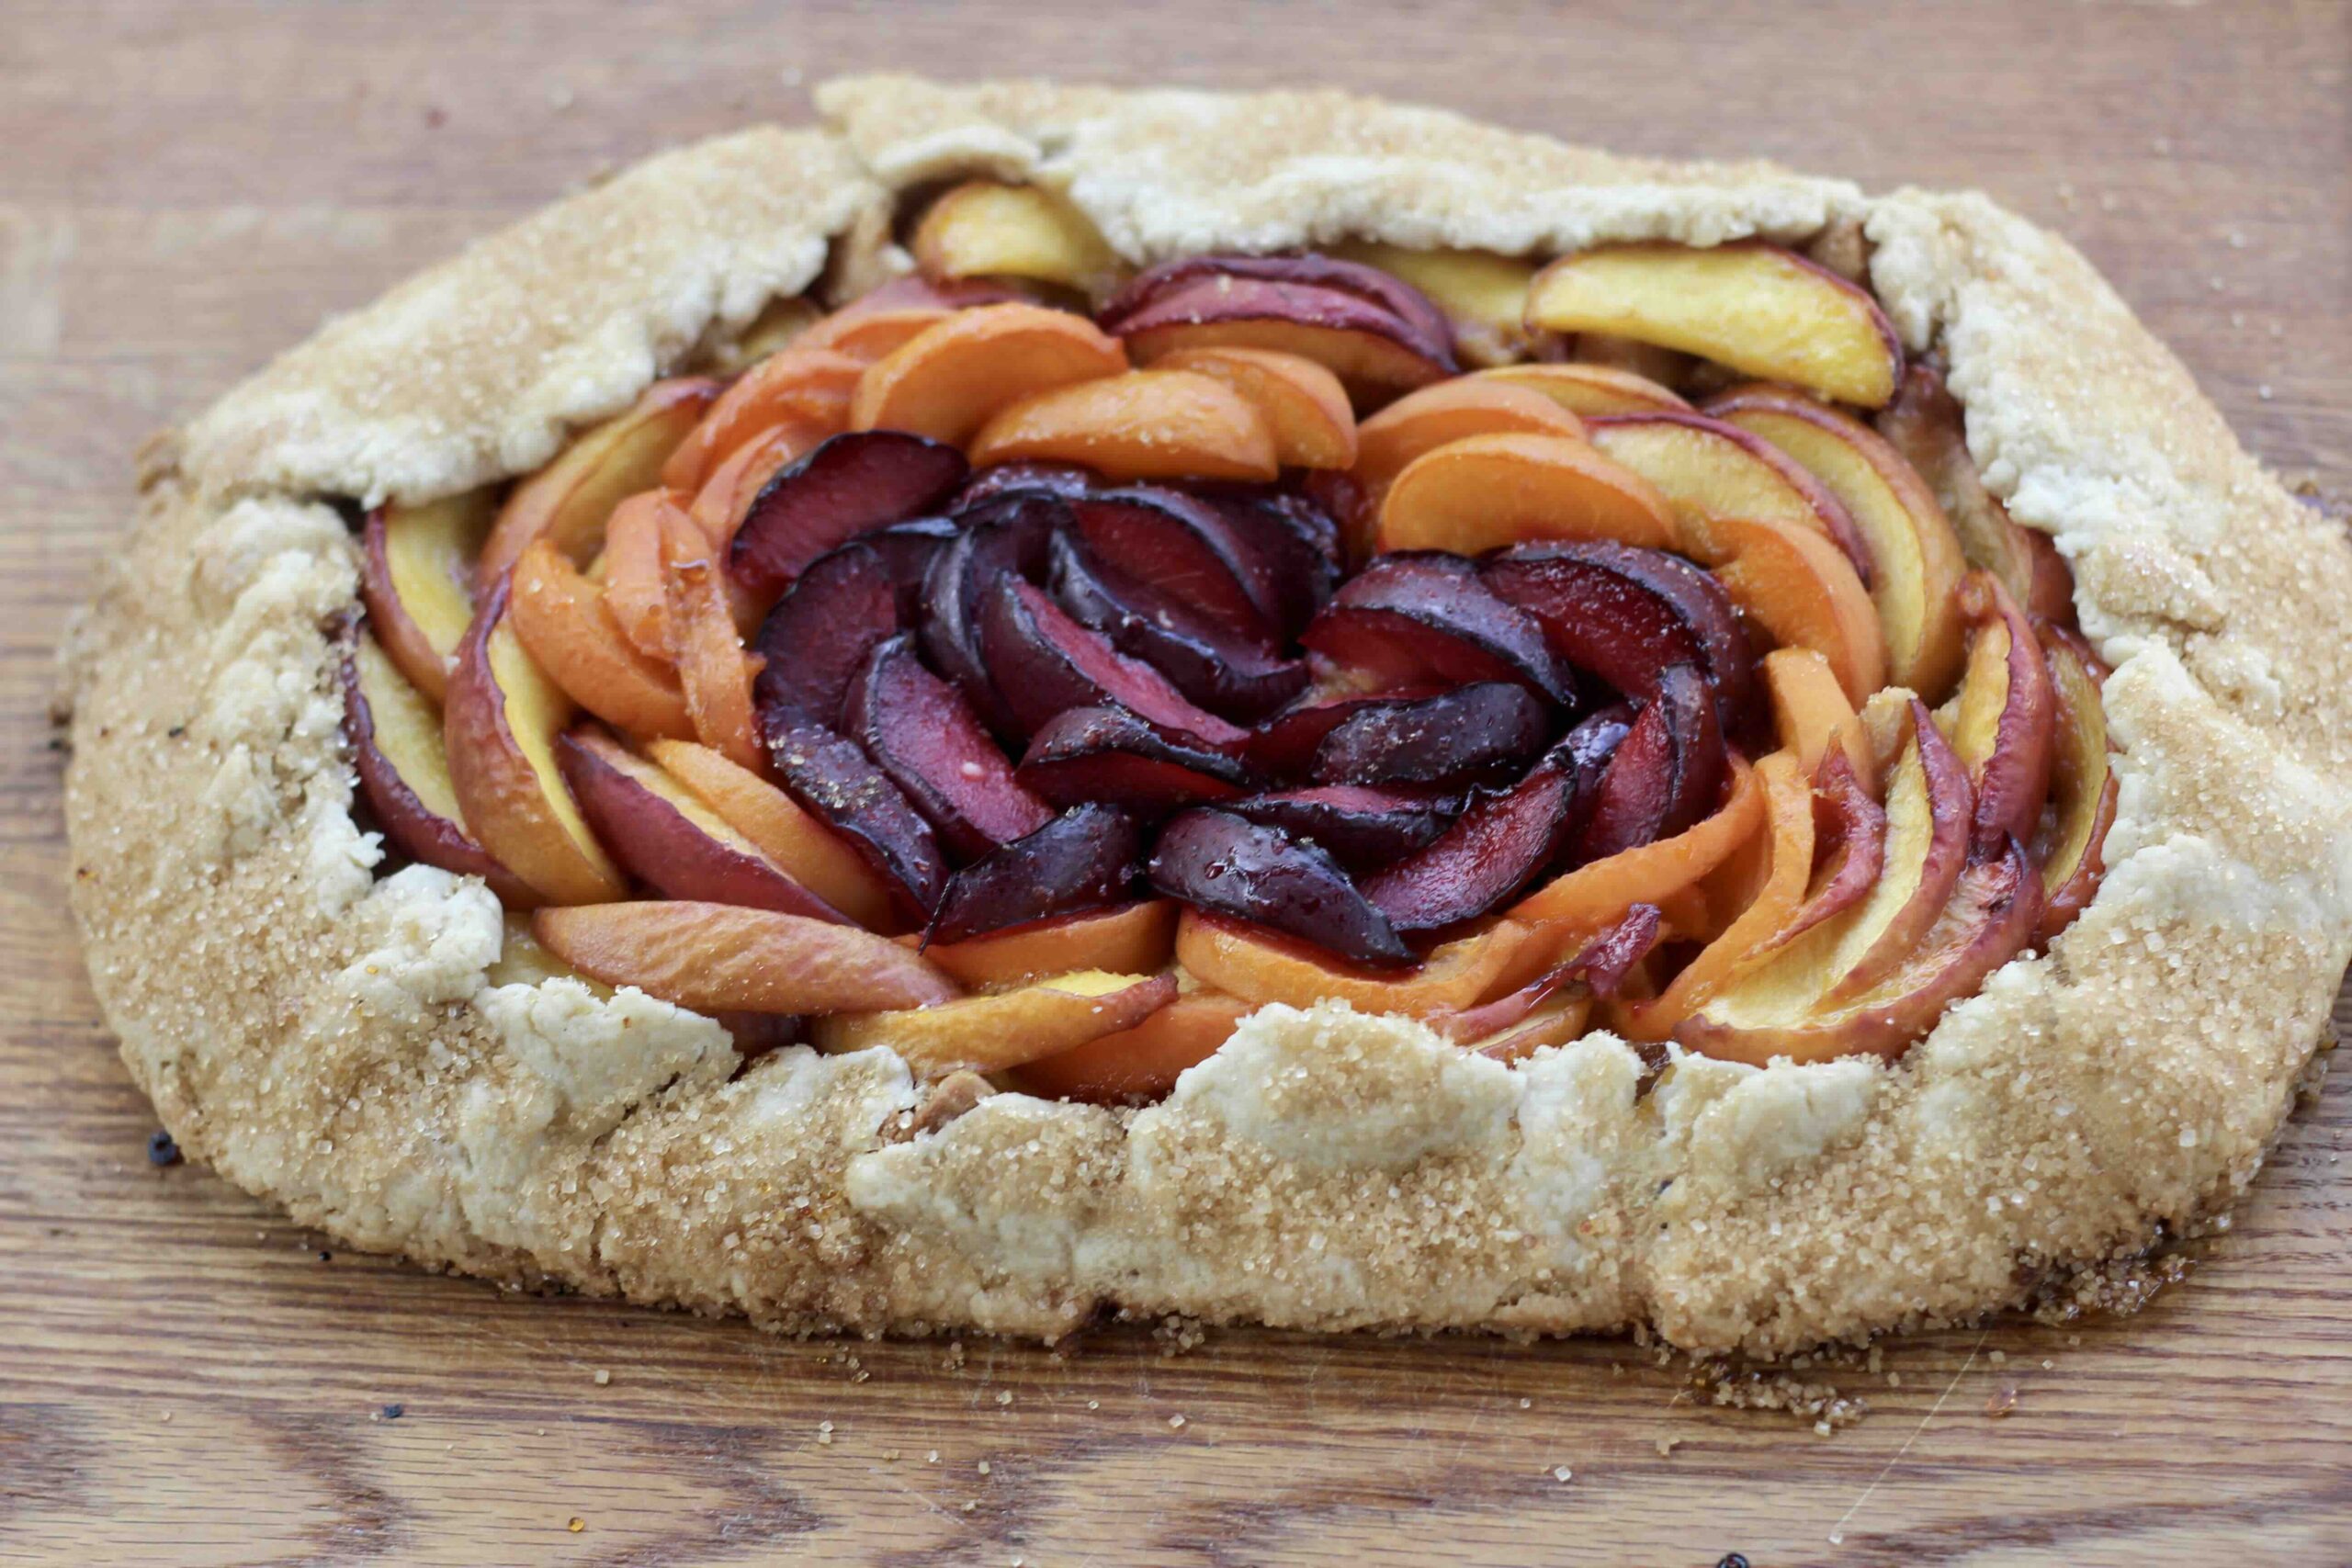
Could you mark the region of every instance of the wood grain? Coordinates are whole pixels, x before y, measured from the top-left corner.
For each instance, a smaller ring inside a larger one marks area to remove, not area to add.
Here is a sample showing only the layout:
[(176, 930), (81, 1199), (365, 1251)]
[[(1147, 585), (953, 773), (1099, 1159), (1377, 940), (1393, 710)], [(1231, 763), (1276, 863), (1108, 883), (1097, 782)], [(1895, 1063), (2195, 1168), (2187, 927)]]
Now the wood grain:
[(130, 450), (315, 323), (605, 165), (753, 117), (802, 118), (806, 81), (874, 66), (1246, 85), (1320, 77), (1641, 152), (1760, 152), (1870, 182), (1977, 185), (2074, 236), (2186, 360), (2257, 452), (2352, 490), (2352, 10), (2336, 4), (1008, 4), (300, 6), (201, 0), (0, 0), (0, 1561), (185, 1562), (1624, 1563), (2076, 1564), (2352, 1562), (2352, 1304), (2346, 1293), (2352, 1090), (2338, 1085), (2297, 1119), (2233, 1230), (2138, 1318), (1941, 1334), (1890, 1348), (1881, 1369), (1812, 1373), (1869, 1401), (1870, 1418), (1826, 1438), (1785, 1416), (1723, 1408), (1628, 1343), (1381, 1342), (1220, 1332), (1189, 1351), (1137, 1328), (1063, 1348), (780, 1343), (743, 1328), (577, 1301), (536, 1302), (336, 1253), (193, 1168), (151, 1168), (141, 1148), (153, 1122), (95, 1019), (60, 894), (64, 863), (45, 707), (51, 649), (93, 562), (127, 517)]

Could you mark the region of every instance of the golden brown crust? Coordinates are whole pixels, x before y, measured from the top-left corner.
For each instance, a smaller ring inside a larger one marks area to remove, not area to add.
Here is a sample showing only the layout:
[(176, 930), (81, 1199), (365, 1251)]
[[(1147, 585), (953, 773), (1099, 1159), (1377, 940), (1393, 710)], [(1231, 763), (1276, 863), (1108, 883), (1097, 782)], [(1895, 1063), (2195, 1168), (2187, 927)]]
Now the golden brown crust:
[[(1564, 1332), (1649, 1321), (1681, 1346), (1777, 1351), (2018, 1301), (2040, 1269), (2091, 1264), (2228, 1203), (2260, 1164), (2352, 949), (2352, 648), (2321, 636), (2352, 604), (2352, 552), (2245, 456), (2186, 376), (2072, 250), (1976, 197), (1859, 192), (1754, 165), (1680, 168), (1618, 159), (1329, 94), (1234, 98), (1012, 85), (947, 90), (894, 79), (835, 85), (820, 96), (865, 165), (893, 186), (985, 168), (1062, 184), (1130, 256), (1367, 237), (1538, 252), (1636, 235), (1805, 238), (1838, 217), (1867, 220), (1875, 287), (1912, 344), (1943, 349), (1991, 486), (2074, 560), (2084, 625), (2108, 659), (2122, 792), (2106, 887), (2049, 956), (2009, 965), (1903, 1061), (1757, 1068), (1683, 1057), (1645, 1095), (1634, 1054), (1603, 1034), (1511, 1068), (1462, 1055), (1409, 1021), (1268, 1008), (1160, 1107), (1129, 1115), (998, 1094), (933, 1132), (896, 1057), (779, 1052), (744, 1073), (718, 1026), (627, 991), (609, 998), (571, 981), (490, 986), (503, 927), (486, 889), (421, 867), (374, 881), (375, 843), (354, 827), (322, 625), (351, 597), (351, 543), (316, 494), (431, 493), (529, 468), (570, 423), (617, 406), (666, 361), (814, 276), (828, 236), (875, 220), (875, 188), (833, 142), (761, 130), (661, 160), (493, 240), (298, 350), (200, 421), (68, 652), (76, 705), (68, 810), (94, 982), (133, 1071), (189, 1152), (352, 1242), (492, 1276), (741, 1312), (778, 1328), (1063, 1330), (1102, 1305), (1315, 1327), (1458, 1325)], [(682, 187), (707, 228), (668, 233)]]

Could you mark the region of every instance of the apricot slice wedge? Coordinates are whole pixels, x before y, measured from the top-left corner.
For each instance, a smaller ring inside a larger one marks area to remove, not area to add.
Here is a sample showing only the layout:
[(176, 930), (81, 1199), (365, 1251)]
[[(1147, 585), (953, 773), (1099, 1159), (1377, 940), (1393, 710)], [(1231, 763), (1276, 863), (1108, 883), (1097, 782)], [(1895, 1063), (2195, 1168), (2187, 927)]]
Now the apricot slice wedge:
[(742, 766), (755, 769), (763, 760), (756, 728), (752, 694), (753, 663), (744, 653), (718, 567), (708, 558), (669, 559), (664, 577), (680, 684), (696, 739)]
[(1023, 303), (1004, 303), (959, 311), (926, 329), (866, 368), (851, 404), (849, 429), (904, 431), (962, 446), (1001, 411), (1034, 396), (1081, 382), (1117, 375), (1128, 369), (1125, 347), (1080, 315)]
[(1889, 680), (1939, 703), (1956, 678), (1962, 659), (1961, 618), (1955, 592), (1966, 566), (1957, 536), (1931, 491), (1894, 448), (1875, 432), (1843, 413), (1786, 389), (1748, 386), (1709, 402), (1707, 412), (1769, 440), (1820, 480), (1841, 503), (1863, 537), (1873, 565), (1870, 583), (1887, 646)]
[(2111, 766), (2109, 737), (2100, 693), (2105, 669), (2078, 635), (2046, 624), (2038, 628), (2052, 683), (2055, 739), (2052, 781), (2052, 813), (2034, 841), (2034, 861), (2041, 870), (2048, 897), (2037, 940), (2045, 945), (2089, 903), (2104, 874), (2104, 840), (2115, 817), (2120, 784)]
[(1718, 518), (1706, 521), (1693, 549), (1735, 604), (1778, 646), (1811, 649), (1826, 658), (1849, 701), (1858, 704), (1885, 684), (1885, 649), (1874, 605), (1848, 558), (1824, 536), (1792, 525), (1743, 518)]
[(1017, 277), (1087, 293), (1102, 293), (1116, 286), (1126, 269), (1093, 223), (1063, 196), (1038, 187), (973, 179), (951, 188), (932, 204), (917, 225), (909, 248), (925, 275), (941, 278)]
[(1540, 932), (1529, 925), (1508, 919), (1435, 948), (1413, 969), (1368, 971), (1336, 961), (1329, 953), (1241, 921), (1188, 908), (1179, 919), (1176, 953), (1180, 965), (1202, 983), (1258, 1005), (1279, 1002), (1304, 1009), (1328, 999), (1346, 1002), (1363, 1012), (1419, 1016), (1466, 1010), (1498, 988), (1526, 983), (1529, 953), (1536, 949)]
[(1002, 408), (973, 436), (969, 452), (976, 464), (1039, 459), (1083, 465), (1114, 479), (1180, 478), (1271, 481), (1279, 472), (1278, 454), (1271, 426), (1255, 404), (1223, 382), (1193, 371), (1154, 369), (1099, 378), (1034, 394)]
[(1124, 975), (1096, 970), (1063, 974), (1008, 991), (903, 1010), (839, 1013), (816, 1019), (811, 1027), (811, 1043), (830, 1054), (886, 1047), (902, 1057), (919, 1078), (934, 1078), (957, 1070), (993, 1072), (1006, 1070), (1136, 1026), (1177, 997), (1177, 982), (1172, 976)]
[(1037, 1096), (1105, 1104), (1158, 1098), (1171, 1090), (1182, 1071), (1212, 1056), (1255, 1008), (1238, 998), (1215, 991), (1198, 990), (1182, 994), (1130, 1029), (1103, 1036), (1054, 1055), (1031, 1061), (1014, 1071), (1013, 1079), (1024, 1090)]
[(627, 733), (639, 738), (685, 739), (694, 733), (684, 694), (670, 665), (648, 658), (629, 642), (600, 589), (574, 569), (549, 539), (540, 538), (527, 547), (514, 570), (511, 609), (515, 633), (537, 665), (574, 703)]
[(894, 908), (888, 886), (843, 840), (770, 783), (706, 747), (690, 741), (655, 740), (647, 745), (648, 753), (660, 768), (686, 786), (713, 813), (788, 875), (864, 928), (891, 930)]
[(1589, 932), (1615, 920), (1635, 903), (1660, 904), (1705, 877), (1764, 827), (1764, 796), (1749, 765), (1735, 752), (1728, 755), (1729, 780), (1722, 804), (1710, 815), (1685, 830), (1586, 864), (1549, 881), (1506, 911), (1517, 922), (1555, 924), (1568, 931)]
[(625, 883), (582, 818), (556, 761), (554, 741), (574, 714), (573, 703), (537, 666), (515, 634), (511, 617), (509, 580), (502, 579), (489, 591), (459, 650), (444, 706), (443, 724), (452, 786), (465, 825), (488, 852), (547, 903), (564, 904), (605, 903), (625, 896)]
[(798, 344), (759, 363), (728, 388), (661, 467), (658, 477), (663, 487), (692, 496), (732, 453), (764, 432), (780, 426), (808, 429), (822, 435), (837, 433), (846, 427), (852, 395), (864, 371), (864, 362), (834, 350), (815, 346), (806, 335)]
[(575, 565), (585, 567), (600, 547), (607, 518), (621, 499), (654, 486), (673, 453), (690, 441), (719, 395), (718, 382), (702, 378), (683, 378), (655, 382), (623, 413), (574, 438), (551, 463), (514, 488), (481, 549), (476, 570), (477, 585), (486, 585), (504, 575), (533, 539), (548, 536)]
[(1903, 360), (1899, 342), (1884, 313), (1865, 290), (1786, 249), (1752, 241), (1704, 249), (1658, 242), (1614, 245), (1577, 252), (1549, 265), (1531, 286), (1526, 314), (1531, 326), (1547, 331), (1610, 333), (1688, 352), (1753, 376), (1792, 383), (1840, 401), (1876, 409), (1891, 400)]
[(1408, 393), (1363, 422), (1359, 433), (1360, 459), (1353, 465), (1357, 481), (1380, 493), (1415, 459), (1437, 448), (1469, 436), (1497, 434), (1548, 435), (1580, 440), (1587, 434), (1584, 421), (1536, 389), (1475, 376), (1452, 379)]
[(1865, 789), (1876, 793), (1877, 762), (1857, 711), (1826, 657), (1811, 648), (1785, 648), (1768, 652), (1758, 665), (1771, 700), (1779, 745), (1793, 751), (1802, 776), (1813, 778), (1832, 748), (1842, 750)]
[(625, 498), (612, 513), (600, 561), (604, 602), (628, 642), (643, 657), (666, 664), (674, 660), (676, 651), (666, 578), (667, 561), (704, 554), (709, 542), (673, 492), (654, 489)]
[(1859, 531), (1837, 497), (1793, 459), (1759, 436), (1722, 421), (1696, 413), (1657, 413), (1596, 418), (1589, 425), (1594, 446), (1647, 479), (1669, 504), (1679, 526), (1682, 551), (1696, 554), (1710, 520), (1737, 518), (1781, 523), (1818, 534), (1833, 541), (1867, 583), (1873, 565)]
[(1322, 365), (1299, 355), (1272, 350), (1223, 346), (1182, 349), (1153, 361), (1154, 370), (1193, 372), (1224, 383), (1257, 408), (1272, 436), (1277, 462), (1282, 466), (1317, 469), (1346, 469), (1357, 464), (1359, 430), (1346, 392), (1339, 378)]
[(1604, 365), (1570, 361), (1506, 365), (1475, 372), (1471, 378), (1537, 391), (1568, 412), (1582, 418), (1653, 412), (1690, 412), (1691, 404), (1670, 389), (1633, 370)]
[(455, 651), (473, 616), (475, 568), (496, 513), (488, 491), (473, 491), (419, 505), (392, 502), (370, 511), (363, 527), (360, 594), (371, 630), (384, 653), (416, 689), (434, 702), (442, 700)]
[(1157, 973), (1172, 962), (1174, 934), (1179, 906), (1168, 900), (1146, 900), (1101, 910), (1051, 918), (1000, 930), (956, 942), (931, 942), (922, 949), (927, 958), (964, 985), (975, 987), (1023, 981), (1047, 975), (1090, 969), (1135, 974)]
[(1535, 539), (1609, 539), (1644, 548), (1675, 548), (1681, 541), (1666, 497), (1642, 476), (1583, 441), (1558, 435), (1490, 434), (1463, 438), (1428, 452), (1405, 467), (1380, 502), (1374, 541), (1377, 550), (1436, 549), (1468, 555)]
[(857, 1010), (909, 1009), (948, 1003), (961, 995), (960, 987), (924, 959), (891, 940), (850, 926), (768, 910), (688, 900), (653, 900), (537, 911), (531, 928), (539, 943), (579, 972), (611, 986), (634, 986), (650, 996), (698, 1011), (803, 1015)]

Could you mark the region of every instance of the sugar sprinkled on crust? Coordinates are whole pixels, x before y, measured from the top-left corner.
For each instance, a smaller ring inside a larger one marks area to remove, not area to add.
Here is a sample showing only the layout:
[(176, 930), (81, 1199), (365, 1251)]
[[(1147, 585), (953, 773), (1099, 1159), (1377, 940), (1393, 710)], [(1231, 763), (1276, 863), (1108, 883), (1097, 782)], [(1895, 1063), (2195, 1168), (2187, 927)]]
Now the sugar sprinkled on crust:
[[(489, 241), (297, 349), (157, 454), (142, 519), (67, 650), (75, 753), (67, 785), (74, 887), (97, 993), (134, 1073), (185, 1149), (345, 1240), (486, 1275), (746, 1314), (776, 1329), (1068, 1331), (1106, 1304), (1143, 1318), (1551, 1332), (1650, 1325), (1679, 1347), (1771, 1353), (2018, 1302), (2054, 1269), (2105, 1280), (2107, 1263), (2223, 1210), (2256, 1171), (2309, 1060), (2352, 942), (2352, 645), (2309, 634), (2352, 604), (2352, 550), (2244, 455), (2186, 375), (2070, 248), (1975, 197), (1859, 191), (1758, 165), (1673, 165), (1620, 158), (1328, 93), (1241, 97), (865, 79), (820, 93), (843, 140), (762, 130), (667, 155)], [(2074, 563), (2083, 626), (2117, 669), (2107, 694), (2123, 788), (2105, 889), (2049, 954), (2007, 966), (1904, 1060), (1758, 1068), (1677, 1056), (1652, 1083), (1633, 1050), (1599, 1033), (1510, 1069), (1464, 1056), (1411, 1021), (1270, 1007), (1159, 1107), (1121, 1113), (998, 1094), (939, 1121), (895, 1056), (782, 1051), (744, 1070), (718, 1026), (628, 990), (488, 982), (503, 931), (486, 888), (424, 867), (373, 881), (379, 847), (353, 823), (326, 625), (353, 594), (353, 547), (334, 513), (303, 497), (437, 494), (527, 469), (670, 363), (815, 278), (836, 235), (880, 245), (879, 189), (982, 170), (1062, 186), (1130, 257), (1364, 237), (1539, 252), (1631, 237), (1805, 239), (1841, 220), (1866, 223), (1874, 287), (1911, 346), (1941, 348), (1989, 484)]]

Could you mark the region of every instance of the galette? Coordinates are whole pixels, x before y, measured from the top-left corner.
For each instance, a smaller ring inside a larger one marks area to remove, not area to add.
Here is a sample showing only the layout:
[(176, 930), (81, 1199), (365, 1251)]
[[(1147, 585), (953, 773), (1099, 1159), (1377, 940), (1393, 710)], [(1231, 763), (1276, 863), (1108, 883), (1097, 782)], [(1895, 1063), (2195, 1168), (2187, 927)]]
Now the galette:
[(1887, 195), (1765, 167), (1633, 161), (1331, 94), (1238, 96), (874, 79), (821, 89), (827, 130), (752, 130), (649, 160), (337, 320), (153, 450), (141, 520), (71, 640), (73, 887), (97, 993), (135, 1076), (184, 1149), (346, 1242), (504, 1280), (737, 1313), (789, 1331), (1064, 1333), (1102, 1313), (1318, 1328), (1652, 1329), (1689, 1349), (1777, 1353), (2048, 1298), (2128, 1302), (2134, 1258), (2226, 1209), (2255, 1174), (2312, 1062), (2352, 948), (2352, 548), (2246, 457), (2186, 375), (2072, 249), (1975, 196)]

